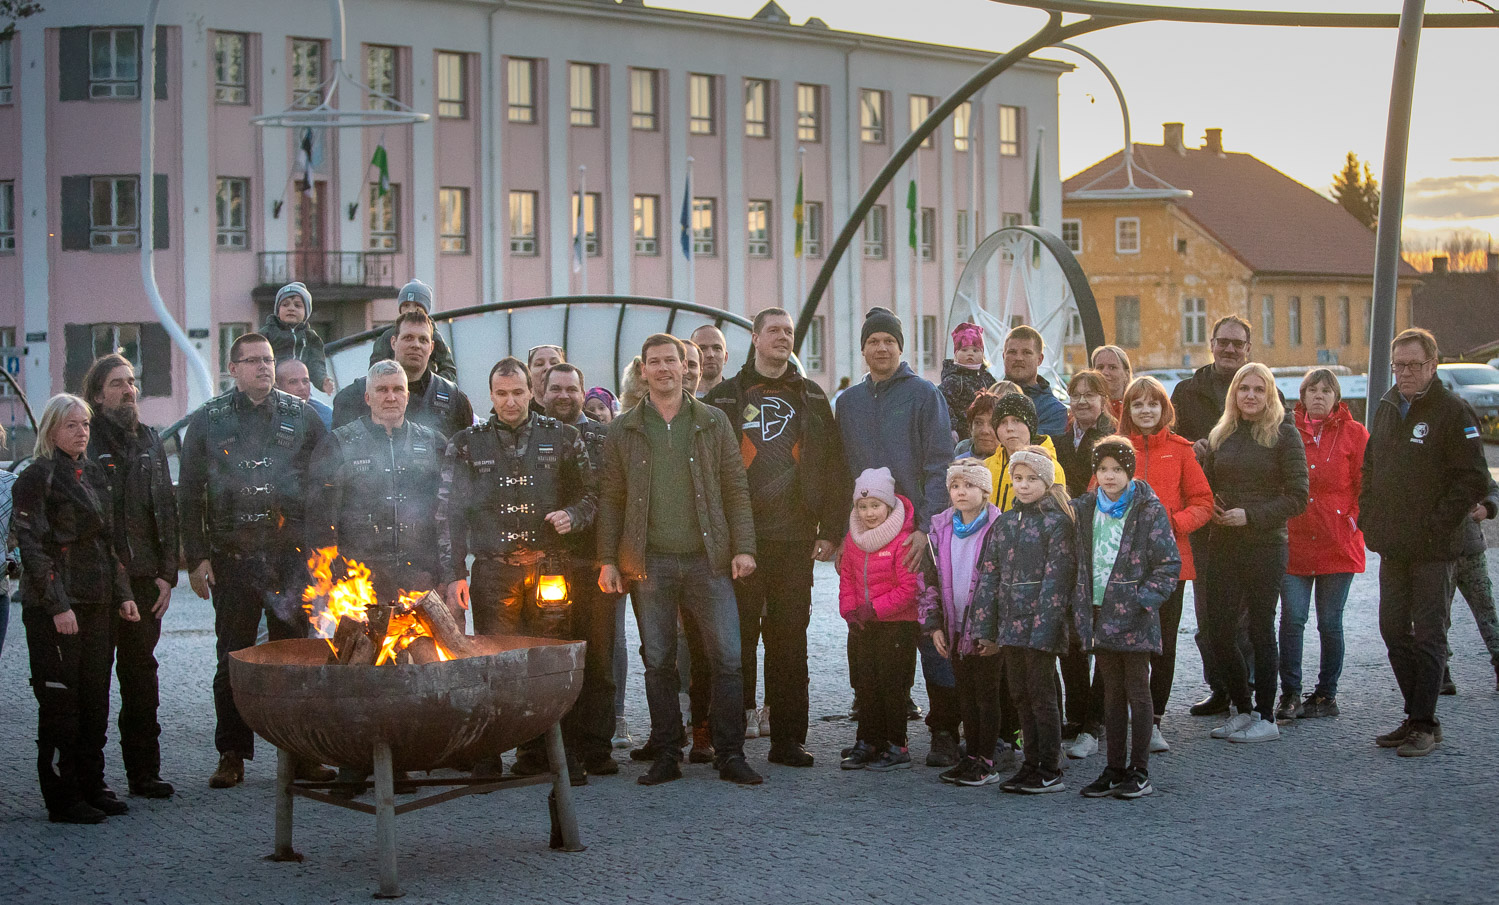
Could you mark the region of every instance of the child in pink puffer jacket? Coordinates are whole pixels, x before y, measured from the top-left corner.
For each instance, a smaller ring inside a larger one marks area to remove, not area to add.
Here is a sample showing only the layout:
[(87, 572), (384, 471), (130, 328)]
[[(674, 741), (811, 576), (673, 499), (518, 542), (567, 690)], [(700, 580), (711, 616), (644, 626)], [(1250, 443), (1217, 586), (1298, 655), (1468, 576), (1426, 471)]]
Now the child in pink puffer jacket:
[(840, 560), (840, 613), (849, 623), (850, 662), (855, 670), (851, 680), (861, 709), (856, 744), (840, 765), (844, 770), (867, 769), (880, 772), (911, 767), (906, 734), (907, 684), (914, 671), (919, 630), (917, 620), (918, 573), (904, 568), (902, 544), (914, 529), (914, 508), (909, 500), (895, 493), (894, 481), (889, 468), (867, 469), (856, 480), (850, 527)]

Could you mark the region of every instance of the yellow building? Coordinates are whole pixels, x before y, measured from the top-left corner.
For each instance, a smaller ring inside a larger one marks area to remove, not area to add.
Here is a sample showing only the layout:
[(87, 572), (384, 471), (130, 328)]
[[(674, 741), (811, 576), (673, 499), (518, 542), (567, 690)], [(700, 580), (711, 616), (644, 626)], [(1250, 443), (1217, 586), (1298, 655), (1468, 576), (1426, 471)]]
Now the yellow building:
[[(1253, 324), (1254, 359), (1271, 366), (1342, 364), (1357, 372), (1366, 371), (1376, 236), (1339, 205), (1248, 154), (1224, 152), (1221, 129), (1208, 129), (1201, 149), (1185, 148), (1182, 123), (1167, 123), (1163, 145), (1133, 145), (1132, 182), (1121, 153), (1099, 162), (1064, 182), (1063, 237), (1088, 275), (1108, 340), (1128, 349), (1135, 369), (1195, 367), (1210, 361), (1209, 332), (1216, 319), (1233, 312)], [(1419, 274), (1403, 262), (1397, 297), (1396, 329), (1411, 325), (1411, 295)]]

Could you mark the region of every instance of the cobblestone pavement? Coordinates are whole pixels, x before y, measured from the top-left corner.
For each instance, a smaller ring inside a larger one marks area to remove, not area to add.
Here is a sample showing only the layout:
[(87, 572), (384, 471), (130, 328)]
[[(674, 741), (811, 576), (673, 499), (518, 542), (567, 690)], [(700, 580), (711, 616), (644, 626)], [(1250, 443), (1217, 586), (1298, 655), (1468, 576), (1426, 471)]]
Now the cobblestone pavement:
[[(400, 861), (410, 902), (889, 902), (953, 901), (1426, 903), (1495, 901), (1494, 826), (1499, 801), (1496, 679), (1466, 606), (1456, 603), (1451, 634), (1459, 696), (1440, 699), (1446, 740), (1433, 757), (1403, 761), (1371, 741), (1400, 720), (1399, 698), (1376, 629), (1373, 562), (1355, 584), (1348, 612), (1341, 718), (1288, 725), (1277, 743), (1239, 747), (1207, 738), (1214, 721), (1188, 717), (1184, 708), (1202, 692), (1190, 605), (1182, 632), (1177, 683), (1163, 730), (1174, 750), (1151, 763), (1158, 794), (1136, 802), (1083, 800), (1075, 791), (1102, 770), (1102, 755), (1070, 765), (1067, 794), (1028, 798), (943, 786), (925, 766), (895, 774), (843, 773), (835, 768), (838, 747), (851, 743), (851, 724), (819, 720), (848, 706), (843, 624), (836, 618), (835, 574), (819, 565), (811, 643), (814, 769), (766, 765), (767, 739), (747, 742), (751, 763), (768, 776), (760, 788), (721, 783), (707, 766), (686, 765), (686, 779), (654, 790), (636, 785), (638, 764), (575, 791), (586, 853), (550, 852), (544, 788), (460, 800), (398, 818), (398, 833), (413, 842)], [(132, 813), (95, 828), (47, 824), (33, 772), (35, 716), (17, 607), (0, 674), (0, 903), (120, 902), (364, 902), (375, 889), (373, 819), (302, 800), (296, 807), (296, 846), (307, 858), (301, 865), (264, 862), (272, 846), (274, 756), (263, 742), (242, 788), (213, 792), (205, 782), (214, 765), (210, 687), (213, 643), (211, 608), (184, 590), (176, 595), (160, 650), (166, 776), (180, 791), (167, 803), (131, 799)], [(629, 678), (628, 718), (639, 740), (648, 723), (638, 660)], [(113, 737), (108, 753), (110, 781), (123, 792), (124, 781)], [(919, 763), (928, 750), (925, 729), (913, 723), (912, 751)], [(1315, 675), (1316, 635), (1308, 625), (1307, 670)]]

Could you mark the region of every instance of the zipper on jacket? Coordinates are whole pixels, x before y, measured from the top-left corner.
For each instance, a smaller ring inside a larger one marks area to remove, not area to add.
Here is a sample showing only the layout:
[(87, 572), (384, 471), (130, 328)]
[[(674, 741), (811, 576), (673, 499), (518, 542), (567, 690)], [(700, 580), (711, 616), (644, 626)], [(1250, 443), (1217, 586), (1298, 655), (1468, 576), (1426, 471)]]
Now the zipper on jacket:
[(391, 472), (389, 482), (392, 494), (391, 505), (393, 522), (392, 523), (391, 537), (392, 555), (399, 552), (399, 498), (395, 491), (396, 471), (396, 461), (393, 434), (388, 433), (387, 439), (389, 448)]

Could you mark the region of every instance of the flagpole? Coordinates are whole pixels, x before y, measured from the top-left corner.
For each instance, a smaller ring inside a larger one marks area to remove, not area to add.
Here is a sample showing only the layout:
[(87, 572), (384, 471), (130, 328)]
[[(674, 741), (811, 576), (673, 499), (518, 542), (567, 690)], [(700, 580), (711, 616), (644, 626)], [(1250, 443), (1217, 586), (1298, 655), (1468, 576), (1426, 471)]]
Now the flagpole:
[(579, 165), (579, 190), (578, 203), (579, 207), (577, 219), (578, 233), (577, 242), (580, 273), (579, 289), (581, 295), (588, 295), (588, 271), (586, 245), (586, 165)]
[(796, 264), (796, 287), (795, 306), (797, 310), (796, 317), (800, 317), (801, 306), (804, 302), (804, 287), (806, 252), (805, 248), (806, 234), (805, 226), (806, 218), (806, 203), (804, 195), (805, 158), (806, 146), (798, 146), (798, 199), (801, 205), (800, 222), (794, 226), (800, 248), (794, 247), (794, 251), (798, 252)]
[[(695, 268), (696, 264), (696, 253), (688, 254), (688, 300), (696, 304)], [(695, 214), (692, 198), (692, 180), (694, 160), (693, 156), (688, 156), (686, 161), (687, 165), (687, 197), (684, 201), (689, 211)], [(691, 223), (688, 232), (688, 245), (692, 247), (695, 230), (695, 223)]]
[[(978, 222), (981, 194), (979, 189), (980, 167), (979, 138), (980, 132), (979, 123), (985, 89), (981, 89), (972, 100), (968, 126), (968, 150), (970, 161), (969, 222), (968, 226), (969, 236), (964, 237), (959, 241), (966, 241), (971, 254), (976, 247), (978, 239)], [(987, 273), (979, 273), (976, 280), (976, 301), (979, 308), (987, 310)], [(946, 311), (947, 305), (941, 307)]]
[(921, 373), (924, 366), (926, 340), (923, 329), (924, 305), (922, 273), (922, 226), (920, 153), (919, 151), (912, 157), (915, 164), (915, 177), (914, 181), (916, 202), (913, 215), (917, 242), (914, 250), (915, 292), (913, 301), (917, 356), (917, 372)]

